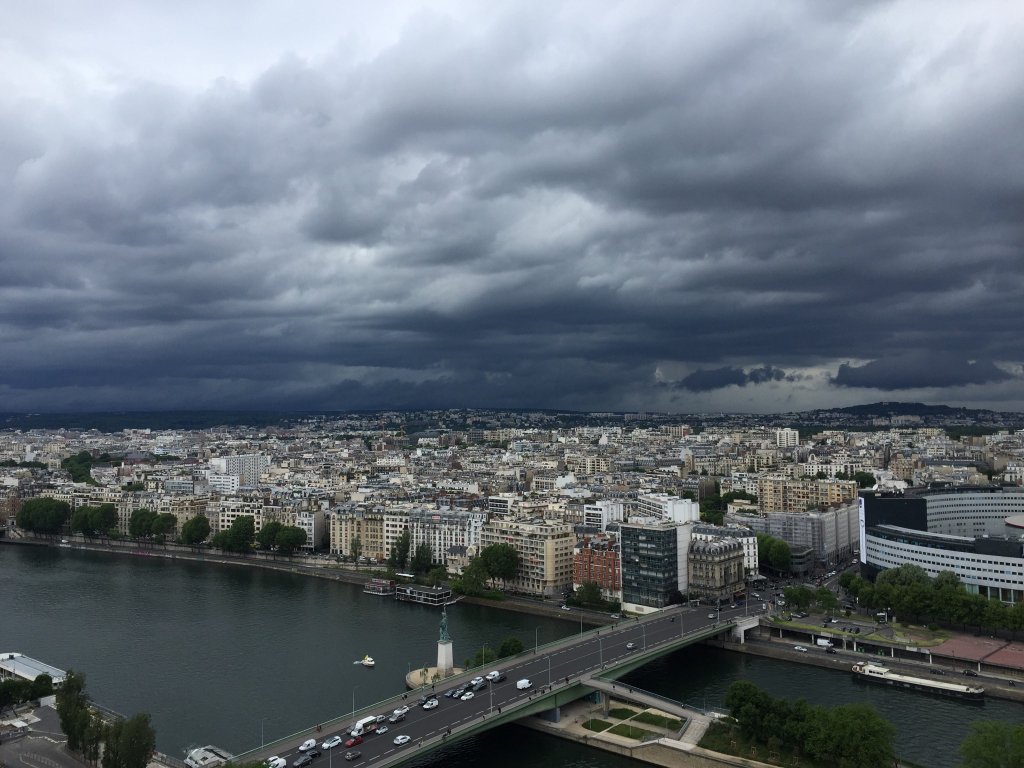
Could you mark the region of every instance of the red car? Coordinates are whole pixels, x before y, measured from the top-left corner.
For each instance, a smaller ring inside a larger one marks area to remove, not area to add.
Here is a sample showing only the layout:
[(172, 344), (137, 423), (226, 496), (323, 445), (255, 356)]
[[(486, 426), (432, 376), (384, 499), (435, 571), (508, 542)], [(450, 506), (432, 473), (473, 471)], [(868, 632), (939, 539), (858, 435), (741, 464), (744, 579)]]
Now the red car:
[(351, 738), (345, 742), (345, 747), (350, 748), (363, 743), (364, 740), (362, 736), (356, 736)]

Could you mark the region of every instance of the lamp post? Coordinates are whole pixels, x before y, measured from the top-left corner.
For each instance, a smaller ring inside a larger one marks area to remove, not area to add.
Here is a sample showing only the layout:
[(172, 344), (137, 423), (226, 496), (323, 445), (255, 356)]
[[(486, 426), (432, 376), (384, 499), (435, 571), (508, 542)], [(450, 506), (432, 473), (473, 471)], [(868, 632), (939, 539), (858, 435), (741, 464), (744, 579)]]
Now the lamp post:
[(355, 712), (355, 698), (356, 690), (358, 689), (358, 685), (354, 685), (352, 692), (352, 713), (353, 719)]
[(641, 624), (641, 626), (643, 637), (643, 647), (645, 651), (646, 649), (646, 629), (644, 624)]
[(599, 647), (599, 662), (601, 667), (603, 668), (603, 639), (598, 635)]
[(264, 732), (264, 723), (267, 718), (263, 717), (260, 721), (261, 743), (261, 748), (265, 747)]
[(536, 654), (539, 648), (539, 627), (535, 627), (535, 654)]
[(548, 664), (548, 678), (549, 686), (551, 686), (551, 658), (549, 654), (547, 658)]

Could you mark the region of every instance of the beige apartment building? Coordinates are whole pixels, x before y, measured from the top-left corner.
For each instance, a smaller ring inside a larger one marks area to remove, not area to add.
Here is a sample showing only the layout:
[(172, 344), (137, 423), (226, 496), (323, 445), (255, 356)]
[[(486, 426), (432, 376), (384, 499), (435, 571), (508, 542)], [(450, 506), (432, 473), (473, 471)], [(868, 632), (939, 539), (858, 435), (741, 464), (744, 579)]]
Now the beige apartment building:
[(532, 518), (505, 519), (495, 517), (483, 527), (481, 534), (481, 547), (502, 543), (512, 545), (520, 555), (520, 568), (518, 577), (506, 585), (510, 590), (533, 595), (559, 598), (563, 592), (571, 588), (572, 580), (573, 551), (576, 541), (571, 525), (557, 521)]
[(332, 554), (352, 556), (352, 543), (358, 536), (361, 556), (381, 560), (388, 559), (395, 542), (408, 527), (408, 511), (392, 511), (380, 506), (371, 507), (351, 506), (334, 509), (327, 514), (327, 526), (330, 550)]
[(803, 511), (825, 505), (836, 505), (857, 499), (857, 482), (830, 479), (810, 480), (797, 480), (775, 475), (758, 478), (758, 505), (760, 513)]

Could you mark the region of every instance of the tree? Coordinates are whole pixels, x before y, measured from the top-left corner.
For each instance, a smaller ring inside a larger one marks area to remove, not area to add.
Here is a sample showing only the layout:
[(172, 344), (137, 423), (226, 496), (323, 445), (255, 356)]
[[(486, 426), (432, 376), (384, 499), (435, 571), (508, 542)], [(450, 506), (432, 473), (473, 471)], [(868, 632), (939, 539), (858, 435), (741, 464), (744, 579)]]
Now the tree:
[(130, 536), (134, 538), (144, 538), (152, 535), (153, 524), (156, 517), (155, 513), (145, 508), (141, 508), (132, 512), (129, 521), (128, 527)]
[(151, 724), (149, 715), (145, 713), (138, 713), (124, 722), (117, 735), (117, 751), (118, 762), (115, 768), (146, 768), (155, 749), (155, 732)]
[(395, 541), (389, 554), (388, 563), (393, 569), (404, 569), (408, 561), (411, 543), (411, 537), (409, 532), (406, 528), (402, 533)]
[(358, 562), (359, 558), (362, 554), (362, 544), (361, 537), (357, 534), (353, 536), (350, 545), (350, 552), (355, 561)]
[(305, 530), (296, 526), (284, 526), (278, 533), (275, 541), (279, 552), (285, 555), (290, 555), (301, 547), (306, 543), (307, 535)]
[(514, 656), (524, 651), (524, 646), (521, 640), (515, 637), (510, 637), (503, 641), (499, 647), (497, 653), (499, 658), (505, 658)]
[(271, 521), (264, 524), (258, 534), (256, 534), (256, 540), (260, 549), (265, 550), (269, 550), (276, 545), (277, 534), (282, 530), (283, 526), (279, 521)]
[(473, 560), (465, 567), (461, 576), (457, 578), (453, 584), (453, 589), (468, 596), (479, 596), (484, 594), (486, 590), (486, 584), (489, 577), (486, 568), (479, 557)]
[(16, 525), (20, 528), (36, 533), (54, 535), (62, 532), (65, 524), (71, 516), (71, 506), (66, 502), (50, 498), (43, 497), (26, 500), (16, 516)]
[(151, 525), (151, 534), (162, 540), (168, 534), (173, 534), (177, 526), (177, 517), (171, 513), (160, 513), (155, 516)]
[(821, 587), (816, 590), (814, 597), (815, 601), (820, 609), (827, 612), (835, 609), (839, 605), (838, 600), (833, 592), (826, 587)]
[(604, 602), (602, 594), (599, 585), (594, 582), (583, 582), (575, 592), (574, 599), (577, 604), (585, 606), (592, 605), (598, 605)]
[(415, 574), (424, 575), (429, 572), (432, 566), (433, 555), (430, 545), (425, 542), (421, 542), (416, 548), (411, 563), (411, 569)]
[(70, 526), (71, 532), (79, 532), (88, 537), (94, 536), (96, 532), (93, 526), (93, 507), (89, 506), (82, 506), (75, 510), (71, 517)]
[(182, 525), (181, 536), (182, 542), (187, 545), (192, 546), (206, 540), (210, 534), (211, 528), (209, 520), (205, 515), (200, 514), (188, 520)]
[(255, 535), (255, 518), (250, 515), (241, 515), (233, 521), (227, 532), (226, 542), (228, 550), (243, 554), (250, 552)]
[(875, 486), (877, 482), (875, 475), (869, 472), (859, 471), (854, 473), (852, 479), (858, 483), (858, 487), (862, 489), (867, 488), (871, 488)]
[(85, 690), (85, 676), (69, 670), (61, 687), (57, 690), (56, 699), (56, 707), (61, 728), (67, 737), (69, 750), (80, 751), (85, 743), (86, 732), (91, 722), (91, 717), (88, 700)]
[(520, 554), (512, 545), (505, 543), (500, 543), (487, 546), (481, 550), (479, 558), (483, 563), (490, 578), (499, 579), (505, 584), (516, 577), (519, 569), (520, 561)]
[(784, 597), (788, 606), (800, 610), (804, 610), (810, 607), (815, 598), (815, 594), (808, 587), (802, 586), (796, 586), (792, 587), (786, 587), (784, 591)]
[(970, 724), (970, 732), (959, 746), (959, 751), (963, 759), (962, 768), (1021, 768), (1024, 764), (1024, 725), (1013, 725), (1000, 721), (977, 721)]
[(107, 535), (118, 526), (118, 514), (115, 505), (111, 503), (105, 503), (93, 508), (92, 519), (92, 526), (95, 531), (102, 535)]

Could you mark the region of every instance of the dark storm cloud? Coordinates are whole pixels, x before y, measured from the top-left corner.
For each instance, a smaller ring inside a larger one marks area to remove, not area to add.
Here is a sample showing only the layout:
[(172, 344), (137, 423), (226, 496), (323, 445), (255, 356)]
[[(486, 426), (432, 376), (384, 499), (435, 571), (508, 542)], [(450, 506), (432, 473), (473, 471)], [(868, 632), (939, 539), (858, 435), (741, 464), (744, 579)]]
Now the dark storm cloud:
[(888, 391), (934, 387), (947, 387), (1000, 382), (1013, 378), (1009, 373), (987, 361), (968, 361), (950, 354), (910, 352), (909, 353), (876, 360), (857, 366), (846, 363), (841, 364), (833, 381), (837, 386), (870, 388)]
[(589, 6), (503, 6), (481, 23), (429, 12), (414, 15), (385, 49), (356, 60), (286, 54), (249, 83), (215, 78), (201, 91), (124, 77), (73, 102), (0, 96), (0, 167), (8, 193), (0, 201), (0, 395), (12, 408), (207, 405), (329, 407), (408, 405), (539, 405), (586, 408), (741, 406), (757, 411), (854, 396), (850, 389), (925, 390), (934, 398), (1019, 400), (1002, 388), (1022, 352), (1024, 162), (1021, 21), (1001, 6), (793, 3), (782, 13), (755, 3), (714, 11), (705, 5), (646, 3), (595, 15)]

